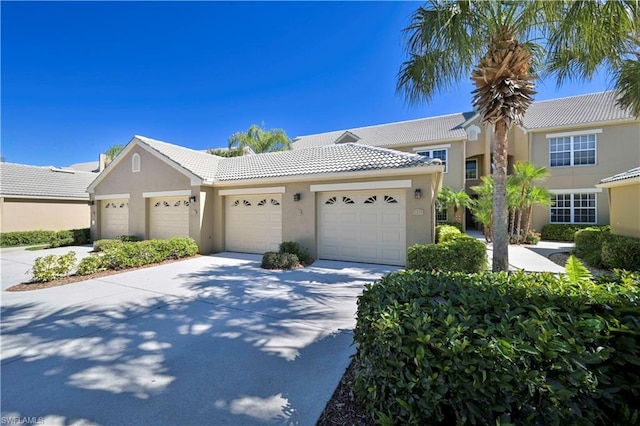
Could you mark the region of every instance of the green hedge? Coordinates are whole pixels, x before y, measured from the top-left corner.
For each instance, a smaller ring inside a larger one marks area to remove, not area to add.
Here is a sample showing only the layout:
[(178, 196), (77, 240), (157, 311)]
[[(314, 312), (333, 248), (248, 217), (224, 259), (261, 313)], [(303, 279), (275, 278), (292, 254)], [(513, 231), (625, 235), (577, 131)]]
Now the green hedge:
[(550, 274), (503, 273), (463, 274), (406, 271), (388, 275), (376, 283), (367, 285), (358, 302), (358, 312), (354, 340), (357, 345), (355, 387), (357, 396), (379, 424), (448, 424), (587, 425), (599, 424), (618, 425), (637, 424), (640, 391), (640, 274), (627, 274), (603, 285), (587, 280), (576, 282)]
[(640, 238), (636, 238), (612, 234), (603, 241), (601, 252), (601, 259), (603, 264), (610, 268), (624, 269), (632, 271), (640, 271)]
[(487, 262), (486, 245), (482, 242), (468, 236), (462, 236), (447, 243), (423, 245), (414, 245), (409, 248), (407, 254), (407, 269), (433, 270), (438, 271), (465, 272), (470, 273), (484, 271), (487, 266)]
[(575, 234), (579, 230), (587, 228), (610, 229), (609, 225), (589, 225), (567, 224), (547, 224), (542, 227), (541, 232), (541, 240), (560, 241), (573, 242)]
[(443, 243), (451, 241), (463, 235), (462, 231), (457, 227), (450, 225), (446, 224), (436, 225), (435, 233), (435, 237), (436, 243)]
[(291, 253), (265, 252), (262, 259), (261, 267), (265, 269), (291, 269), (300, 266), (300, 261), (297, 255)]
[[(107, 269), (115, 270), (141, 266), (161, 262), (165, 260), (175, 259), (192, 256), (198, 253), (198, 249), (197, 245), (193, 239), (186, 237), (176, 237), (165, 240), (161, 240), (155, 239), (136, 242), (132, 241), (106, 240), (101, 240), (100, 247), (104, 264)], [(116, 241), (112, 243), (108, 243), (105, 241)]]
[(0, 233), (0, 246), (4, 247), (21, 246), (43, 244), (47, 244), (51, 247), (57, 247), (73, 245), (83, 245), (89, 243), (90, 239), (90, 228), (56, 231), (41, 230), (31, 231), (16, 232)]
[(574, 254), (590, 265), (597, 268), (604, 268), (608, 267), (602, 262), (602, 248), (604, 241), (612, 235), (608, 228), (601, 228), (591, 227), (580, 230), (575, 233), (575, 245)]

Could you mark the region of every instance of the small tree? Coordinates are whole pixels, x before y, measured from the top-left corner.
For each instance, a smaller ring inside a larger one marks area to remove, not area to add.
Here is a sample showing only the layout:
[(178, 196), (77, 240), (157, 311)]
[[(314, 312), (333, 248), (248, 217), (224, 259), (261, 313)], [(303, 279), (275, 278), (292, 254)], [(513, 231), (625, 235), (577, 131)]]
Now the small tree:
[(237, 149), (242, 151), (246, 148), (250, 148), (255, 153), (262, 153), (287, 150), (291, 149), (291, 141), (283, 129), (276, 129), (266, 130), (256, 124), (252, 124), (246, 132), (235, 132), (229, 139), (228, 144), (230, 149)]
[(437, 198), (439, 206), (439, 211), (445, 211), (452, 207), (454, 213), (454, 217), (457, 222), (457, 213), (459, 209), (464, 208), (470, 206), (471, 200), (470, 196), (463, 190), (455, 191), (448, 187), (442, 187), (441, 191), (438, 194)]
[(218, 149), (213, 148), (209, 148), (208, 150), (207, 148), (207, 153), (213, 155), (221, 157), (236, 157), (244, 155), (244, 154), (243, 150), (239, 149), (232, 149), (216, 148)]
[(118, 144), (117, 144), (108, 148), (103, 154), (106, 155), (106, 163), (107, 165), (115, 159), (118, 154), (124, 149), (124, 145)]

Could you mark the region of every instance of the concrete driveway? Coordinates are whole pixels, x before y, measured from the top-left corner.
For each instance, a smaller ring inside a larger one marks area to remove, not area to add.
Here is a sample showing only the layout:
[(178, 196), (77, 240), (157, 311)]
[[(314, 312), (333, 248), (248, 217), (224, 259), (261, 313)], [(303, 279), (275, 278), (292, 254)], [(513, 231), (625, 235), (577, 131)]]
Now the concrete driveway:
[(372, 282), (395, 267), (318, 260), (312, 267), (290, 271), (267, 271), (260, 269), (260, 256), (222, 253), (49, 289), (17, 293), (2, 291), (2, 357), (1, 418), (39, 418), (46, 424), (126, 424), (181, 425), (315, 424), (353, 354), (352, 331), (355, 324), (356, 300), (366, 282)]

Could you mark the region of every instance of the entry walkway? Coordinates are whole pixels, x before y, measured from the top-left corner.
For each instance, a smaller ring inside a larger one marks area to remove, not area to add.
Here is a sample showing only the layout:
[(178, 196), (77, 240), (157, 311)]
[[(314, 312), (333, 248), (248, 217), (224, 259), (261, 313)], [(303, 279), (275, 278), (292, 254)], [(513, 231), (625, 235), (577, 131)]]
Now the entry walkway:
[[(554, 253), (561, 252), (569, 252), (574, 248), (574, 244), (565, 242), (541, 241), (536, 245), (509, 245), (509, 264), (511, 270), (522, 270), (530, 272), (542, 272), (563, 273), (565, 268), (550, 260), (548, 256)], [(481, 241), (486, 242), (483, 235), (480, 231), (471, 230), (466, 232), (471, 236)], [(493, 251), (493, 247), (492, 243), (487, 243), (487, 253), (490, 266), (492, 261)]]

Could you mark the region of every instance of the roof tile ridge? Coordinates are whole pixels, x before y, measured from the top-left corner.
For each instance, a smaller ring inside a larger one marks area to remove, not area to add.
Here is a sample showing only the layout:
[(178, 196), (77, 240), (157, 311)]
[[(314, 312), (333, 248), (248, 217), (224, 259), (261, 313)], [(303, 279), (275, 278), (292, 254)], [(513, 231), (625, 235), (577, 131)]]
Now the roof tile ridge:
[(605, 94), (614, 93), (614, 90), (607, 90), (603, 91), (597, 92), (575, 95), (568, 96), (557, 98), (548, 99), (544, 100), (536, 101), (531, 105), (536, 105), (541, 103), (545, 103), (563, 100), (575, 98), (591, 96), (596, 95), (600, 95)]

